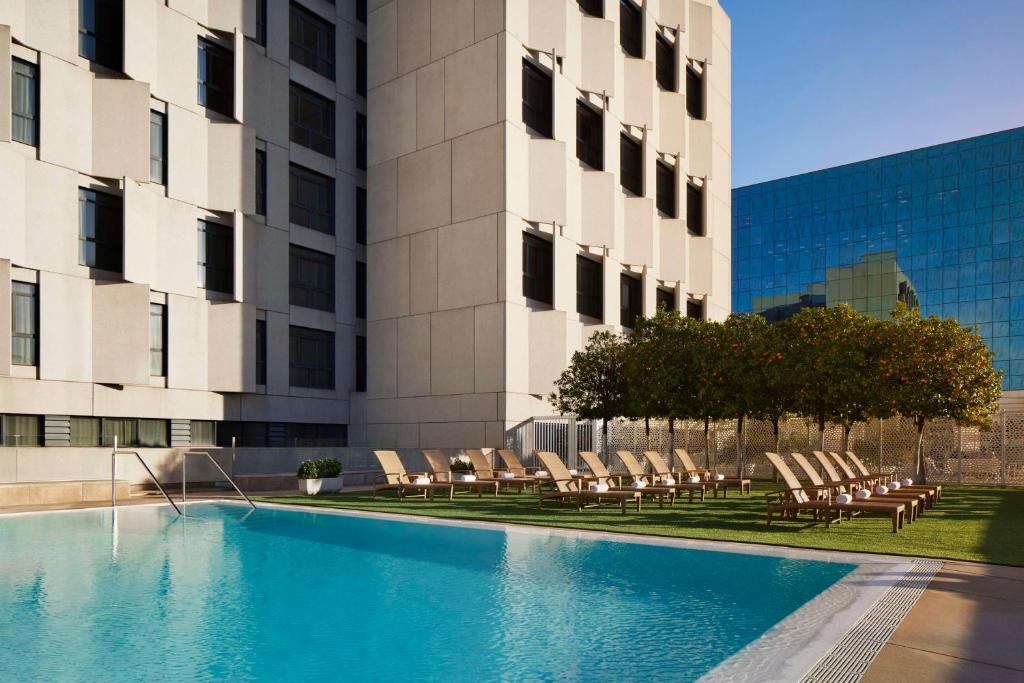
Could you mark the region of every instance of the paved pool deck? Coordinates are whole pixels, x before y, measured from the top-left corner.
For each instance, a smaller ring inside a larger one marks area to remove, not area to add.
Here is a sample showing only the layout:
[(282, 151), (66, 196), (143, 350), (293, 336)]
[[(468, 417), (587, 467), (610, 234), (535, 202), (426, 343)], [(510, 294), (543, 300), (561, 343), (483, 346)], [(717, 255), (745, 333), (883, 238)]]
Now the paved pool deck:
[[(861, 679), (862, 683), (972, 683), (980, 681), (995, 683), (1024, 681), (1024, 568), (948, 561), (936, 575)], [(101, 503), (85, 503), (76, 505), (16, 506), (0, 508), (0, 513), (108, 506)], [(131, 496), (118, 504), (152, 504), (161, 500), (158, 495)], [(196, 490), (194, 500), (230, 498), (221, 492)], [(273, 491), (266, 495), (281, 495), (289, 492)]]

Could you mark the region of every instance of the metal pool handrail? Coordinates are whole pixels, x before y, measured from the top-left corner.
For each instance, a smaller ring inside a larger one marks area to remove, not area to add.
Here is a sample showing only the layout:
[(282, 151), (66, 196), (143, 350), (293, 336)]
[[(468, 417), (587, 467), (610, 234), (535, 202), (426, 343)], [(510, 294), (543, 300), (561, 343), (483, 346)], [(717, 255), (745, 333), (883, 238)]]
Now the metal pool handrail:
[(187, 480), (186, 471), (186, 465), (188, 456), (204, 456), (219, 470), (222, 475), (232, 486), (250, 505), (253, 509), (257, 509), (252, 500), (243, 492), (226, 472), (216, 461), (208, 451), (194, 450), (188, 450), (183, 452), (182, 457), (182, 497), (183, 505), (186, 501), (186, 484)]
[(118, 450), (117, 445), (117, 436), (114, 439), (114, 448), (111, 454), (111, 492), (112, 508), (116, 508), (116, 457), (119, 455), (134, 455), (146, 471), (160, 492), (181, 517), (182, 511), (173, 501), (161, 485), (150, 468), (145, 462), (138, 451), (126, 450)]

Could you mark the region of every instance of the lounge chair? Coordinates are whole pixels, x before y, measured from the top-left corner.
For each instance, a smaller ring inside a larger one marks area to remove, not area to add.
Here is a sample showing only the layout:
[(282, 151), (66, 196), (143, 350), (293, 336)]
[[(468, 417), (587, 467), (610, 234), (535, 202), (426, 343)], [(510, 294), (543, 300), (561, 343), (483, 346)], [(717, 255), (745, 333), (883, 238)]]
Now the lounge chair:
[[(675, 448), (672, 453), (682, 466), (680, 474), (686, 476), (696, 474), (714, 486), (714, 494), (716, 498), (718, 490), (722, 488), (724, 497), (727, 497), (728, 487), (733, 486), (738, 486), (742, 494), (749, 494), (751, 490), (751, 480), (747, 478), (731, 477), (725, 476), (718, 480), (719, 473), (714, 469), (697, 468), (686, 450), (681, 448)], [(652, 468), (655, 465), (652, 460)]]
[(921, 512), (926, 506), (930, 507), (930, 503), (931, 493), (927, 490), (920, 488), (905, 488), (901, 485), (898, 487), (894, 487), (890, 478), (876, 475), (860, 475), (855, 472), (837, 452), (829, 452), (828, 455), (839, 469), (839, 474), (847, 479), (859, 479), (865, 477), (871, 477), (878, 483), (883, 483), (890, 489), (888, 495), (892, 495), (898, 497), (918, 497), (920, 500)]
[(532, 477), (543, 480), (548, 477), (535, 477), (534, 473), (543, 469), (539, 467), (525, 467), (515, 452), (509, 449), (500, 449), (496, 452), (505, 464), (505, 468), (494, 468), (494, 472), (498, 473), (505, 471), (513, 473), (518, 477)]
[[(804, 486), (778, 454), (766, 451), (766, 457), (780, 475), (788, 488), (766, 494), (767, 522), (770, 526), (774, 514), (778, 513), (784, 517), (796, 518), (799, 512), (804, 510), (814, 512), (816, 521), (824, 519), (827, 526), (841, 521), (842, 512), (871, 512), (887, 514), (891, 517), (893, 533), (897, 533), (903, 526), (906, 514), (906, 504), (901, 501), (856, 501), (848, 503), (837, 503), (831, 496), (831, 486)], [(831, 516), (834, 511), (837, 517)]]
[[(821, 469), (831, 482), (849, 485), (852, 491), (858, 488), (874, 488), (879, 482), (879, 478), (872, 476), (858, 476), (839, 458), (838, 454), (832, 453), (826, 454), (820, 451), (814, 451), (813, 455), (820, 465)], [(893, 498), (908, 498), (919, 500), (920, 503), (916, 512), (919, 514), (927, 504), (927, 493), (920, 491), (905, 490), (901, 488), (890, 492)], [(840, 465), (846, 476), (836, 469), (835, 464)], [(917, 514), (912, 516), (916, 519)]]
[[(912, 484), (908, 486), (901, 486), (901, 490), (917, 490), (924, 491), (928, 493), (929, 506), (932, 506), (941, 499), (942, 493), (942, 486), (937, 484)], [(856, 454), (851, 451), (846, 451), (846, 456), (859, 472), (864, 476), (875, 476), (887, 483), (895, 478), (890, 475), (885, 475), (878, 473), (872, 474)]]
[(658, 486), (645, 486), (638, 488), (634, 486), (621, 486), (621, 476), (611, 474), (596, 452), (580, 451), (579, 454), (599, 483), (608, 483), (611, 490), (627, 490), (632, 491), (639, 490), (642, 495), (656, 497), (659, 503), (659, 507), (663, 507), (664, 498), (668, 495), (670, 506), (674, 504), (676, 493), (675, 488)]
[(625, 514), (627, 503), (635, 501), (637, 512), (641, 510), (642, 494), (637, 490), (631, 491), (617, 490), (613, 491), (597, 492), (589, 491), (581, 478), (573, 478), (566, 466), (555, 453), (540, 451), (535, 451), (536, 455), (550, 474), (550, 480), (557, 490), (551, 492), (540, 492), (539, 497), (539, 503), (542, 507), (545, 500), (556, 499), (561, 501), (572, 500), (576, 502), (579, 511), (585, 506), (595, 505), (599, 506), (603, 500), (612, 500), (619, 504), (622, 514)]
[(467, 449), (463, 452), (470, 458), (479, 480), (486, 481), (496, 481), (499, 485), (504, 484), (509, 488), (516, 487), (521, 492), (528, 486), (532, 488), (537, 485), (537, 477), (517, 477), (510, 473), (506, 473), (512, 476), (501, 476), (494, 469), (482, 449)]
[[(655, 478), (647, 473), (631, 451), (622, 451), (615, 452), (633, 481), (641, 480), (647, 481), (649, 485), (655, 485)], [(695, 493), (699, 492), (701, 503), (705, 500), (707, 486), (705, 482), (695, 483), (677, 481), (676, 483), (668, 486), (676, 491), (677, 496), (684, 491), (688, 494), (688, 502), (692, 502)]]
[[(373, 491), (374, 499), (380, 491), (395, 490), (400, 499), (408, 497), (420, 497), (433, 499), (435, 492), (447, 493), (448, 500), (452, 500), (454, 492), (454, 487), (452, 483), (431, 482), (427, 483), (415, 483), (416, 478), (429, 478), (428, 473), (422, 472), (407, 473), (397, 452), (389, 450), (375, 450), (374, 453), (385, 473), (375, 476)], [(407, 496), (405, 492), (409, 490), (418, 491), (417, 495)]]
[(455, 477), (455, 473), (451, 471), (448, 457), (439, 449), (423, 449), (422, 453), (436, 480), (440, 482), (449, 482), (453, 484), (457, 493), (469, 493), (476, 492), (480, 498), (485, 491), (493, 492), (496, 497), (499, 491), (499, 484), (495, 479), (487, 480), (480, 478), (473, 481), (463, 481)]
[[(794, 452), (791, 457), (812, 484), (816, 486), (830, 486), (833, 496), (845, 493), (854, 494), (857, 489), (862, 488), (872, 490), (871, 486), (863, 486), (858, 482), (842, 480), (831, 475), (838, 474), (833, 470), (825, 470), (830, 480), (826, 483), (802, 453)], [(870, 500), (898, 500), (907, 502), (909, 510), (908, 523), (915, 521), (924, 507), (926, 496), (913, 493), (901, 493), (896, 490), (880, 496), (873, 494)]]

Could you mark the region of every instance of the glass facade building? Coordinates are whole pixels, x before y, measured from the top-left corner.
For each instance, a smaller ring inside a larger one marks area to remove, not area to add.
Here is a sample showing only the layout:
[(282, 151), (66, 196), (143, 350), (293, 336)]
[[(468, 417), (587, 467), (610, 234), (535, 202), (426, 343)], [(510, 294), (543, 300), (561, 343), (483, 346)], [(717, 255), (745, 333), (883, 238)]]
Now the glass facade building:
[(845, 302), (866, 313), (884, 318), (898, 300), (920, 305), (923, 314), (957, 318), (961, 323), (976, 326), (995, 352), (995, 366), (1004, 372), (1004, 390), (1024, 390), (1024, 127), (733, 189), (733, 311), (758, 312), (773, 320), (782, 319), (807, 306), (825, 306)]

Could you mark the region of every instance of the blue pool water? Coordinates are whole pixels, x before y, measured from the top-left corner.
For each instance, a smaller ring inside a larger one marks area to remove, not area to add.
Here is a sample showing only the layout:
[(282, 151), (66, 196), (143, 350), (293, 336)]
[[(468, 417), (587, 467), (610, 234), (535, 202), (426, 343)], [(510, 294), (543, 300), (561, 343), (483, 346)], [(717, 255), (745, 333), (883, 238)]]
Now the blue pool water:
[(119, 509), (115, 526), (109, 509), (0, 518), (0, 679), (14, 681), (371, 680), (688, 680), (701, 676), (853, 569), (853, 565), (397, 521), (219, 504), (194, 504), (184, 520), (162, 505)]

